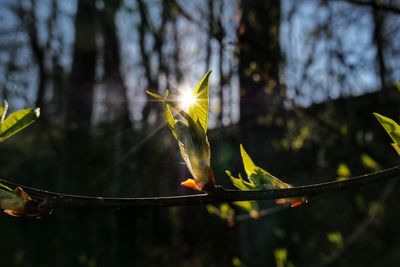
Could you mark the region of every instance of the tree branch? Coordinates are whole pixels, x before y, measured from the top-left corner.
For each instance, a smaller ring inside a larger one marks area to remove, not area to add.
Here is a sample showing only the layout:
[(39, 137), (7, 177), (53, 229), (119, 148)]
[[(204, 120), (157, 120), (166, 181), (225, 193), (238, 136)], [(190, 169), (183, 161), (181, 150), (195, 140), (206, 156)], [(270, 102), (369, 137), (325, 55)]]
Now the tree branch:
[(365, 6), (372, 7), (385, 12), (392, 13), (398, 15), (400, 15), (400, 7), (393, 5), (381, 3), (378, 1), (373, 1), (355, 0), (340, 0), (342, 1), (349, 2), (349, 3), (361, 6)]
[(243, 191), (226, 189), (218, 186), (214, 191), (208, 194), (202, 194), (160, 197), (128, 198), (119, 198), (97, 197), (71, 195), (56, 193), (15, 184), (5, 180), (0, 180), (1, 183), (10, 187), (21, 187), (33, 199), (27, 203), (26, 209), (30, 210), (47, 211), (57, 208), (118, 208), (141, 207), (164, 207), (205, 204), (237, 201), (260, 200), (269, 200), (285, 198), (302, 197), (310, 198), (321, 195), (331, 193), (338, 192), (375, 182), (384, 181), (388, 179), (400, 177), (400, 166), (399, 166), (351, 178), (347, 180), (339, 181), (335, 181), (296, 187), (285, 189), (259, 190)]

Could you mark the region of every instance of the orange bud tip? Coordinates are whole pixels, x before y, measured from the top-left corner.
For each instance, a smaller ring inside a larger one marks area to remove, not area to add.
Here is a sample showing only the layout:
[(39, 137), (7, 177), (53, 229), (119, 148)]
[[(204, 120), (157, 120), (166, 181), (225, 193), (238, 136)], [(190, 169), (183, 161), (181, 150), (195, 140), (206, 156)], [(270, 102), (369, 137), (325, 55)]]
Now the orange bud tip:
[(291, 203), (291, 207), (293, 207), (291, 208), (296, 207), (301, 205), (305, 202), (302, 201), (295, 201)]
[(17, 187), (15, 190), (17, 196), (21, 199), (25, 201), (30, 200), (31, 200), (30, 196), (20, 187)]
[(4, 214), (5, 213), (8, 215), (15, 217), (19, 217), (20, 215), (20, 214), (12, 210), (4, 210)]
[(279, 205), (283, 205), (287, 204), (287, 203), (286, 199), (279, 199), (275, 200), (275, 203)]
[(198, 191), (202, 191), (202, 189), (201, 188), (197, 186), (196, 182), (192, 179), (189, 179), (181, 183), (181, 186), (187, 187)]
[(253, 219), (259, 219), (260, 215), (258, 211), (256, 210), (251, 210), (249, 213), (250, 217)]

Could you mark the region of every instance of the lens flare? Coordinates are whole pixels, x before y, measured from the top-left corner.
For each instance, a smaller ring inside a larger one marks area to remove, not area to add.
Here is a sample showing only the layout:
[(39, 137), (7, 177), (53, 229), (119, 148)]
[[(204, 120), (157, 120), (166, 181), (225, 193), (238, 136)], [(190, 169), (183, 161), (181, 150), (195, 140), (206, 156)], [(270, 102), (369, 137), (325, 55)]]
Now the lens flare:
[(179, 104), (183, 109), (187, 109), (190, 106), (196, 103), (196, 98), (192, 93), (190, 90), (183, 90), (185, 91), (181, 91), (178, 99), (179, 103)]

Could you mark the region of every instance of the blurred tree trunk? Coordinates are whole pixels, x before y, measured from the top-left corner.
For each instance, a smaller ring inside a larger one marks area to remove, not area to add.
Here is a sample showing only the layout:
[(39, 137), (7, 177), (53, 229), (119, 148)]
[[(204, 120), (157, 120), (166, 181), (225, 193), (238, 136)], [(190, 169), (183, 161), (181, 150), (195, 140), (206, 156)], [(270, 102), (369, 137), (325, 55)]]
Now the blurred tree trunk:
[(219, 87), (219, 107), (218, 122), (221, 127), (223, 124), (223, 119), (225, 110), (229, 110), (229, 107), (224, 107), (224, 90), (226, 83), (227, 79), (224, 73), (224, 55), (223, 51), (224, 47), (224, 41), (226, 33), (222, 24), (222, 20), (224, 7), (224, 1), (222, 0), (219, 3), (219, 8), (220, 12), (217, 17), (215, 22), (214, 31), (214, 35), (217, 41), (219, 46), (218, 57), (218, 65)]
[(106, 87), (108, 99), (110, 99), (110, 111), (113, 115), (112, 121), (121, 126), (121, 130), (130, 128), (131, 124), (129, 112), (129, 106), (126, 87), (123, 80), (120, 69), (121, 65), (121, 59), (119, 42), (117, 34), (117, 29), (115, 20), (116, 14), (121, 5), (122, 0), (104, 0), (104, 11), (101, 17), (101, 22), (104, 45), (104, 75), (103, 80)]
[[(158, 80), (152, 76), (151, 65), (151, 56), (146, 48), (148, 44), (146, 42), (146, 35), (149, 29), (150, 29), (150, 25), (148, 19), (148, 15), (146, 3), (141, 0), (137, 0), (138, 10), (139, 8), (140, 23), (138, 24), (139, 40), (139, 48), (145, 75), (148, 85), (147, 84), (148, 89), (153, 90), (158, 90)], [(143, 121), (147, 121), (152, 110), (157, 109), (158, 104), (155, 104), (154, 101), (149, 101), (150, 97), (146, 94), (146, 98), (147, 100), (145, 106), (143, 110)]]
[(65, 102), (66, 148), (66, 173), (69, 184), (74, 189), (74, 182), (79, 182), (79, 188), (85, 188), (87, 180), (87, 166), (90, 155), (90, 132), (93, 104), (93, 96), (95, 80), (96, 58), (96, 44), (95, 40), (96, 34), (96, 28), (95, 17), (96, 15), (95, 2), (90, 0), (82, 0), (77, 2), (78, 4), (75, 20), (75, 38), (72, 67), (68, 83), (66, 94)]
[(389, 96), (387, 79), (388, 75), (388, 68), (387, 70), (384, 54), (384, 49), (385, 43), (383, 35), (384, 25), (384, 17), (382, 12), (374, 5), (372, 6), (373, 24), (374, 22), (373, 29), (373, 42), (376, 47), (376, 57), (377, 69), (379, 77), (382, 94), (382, 100), (387, 102)]
[(179, 35), (178, 33), (179, 31), (177, 23), (178, 13), (179, 13), (177, 10), (175, 1), (172, 2), (170, 7), (171, 9), (171, 18), (170, 16), (172, 27), (172, 37), (174, 46), (173, 55), (173, 66), (171, 66), (171, 68), (175, 76), (175, 80), (178, 85), (181, 82), (182, 78), (182, 72), (180, 66), (180, 61), (179, 56), (180, 48)]
[(213, 0), (209, 0), (207, 1), (208, 9), (208, 28), (206, 46), (206, 54), (205, 58), (206, 70), (207, 72), (210, 68), (211, 63), (212, 45), (213, 32), (214, 24), (214, 2)]
[(259, 1), (243, 0), (240, 5), (241, 17), (240, 24), (238, 29), (240, 96), (240, 123), (248, 127), (255, 125), (258, 117), (263, 116), (272, 111), (280, 104), (277, 98), (280, 94), (279, 89), (279, 66), (281, 59), (281, 54), (279, 42), (280, 6), (280, 2), (276, 0), (270, 1)]
[[(279, 40), (280, 16), (280, 1), (275, 0), (269, 1), (262, 1), (242, 0), (239, 5), (240, 21), (237, 31), (238, 37), (238, 47), (240, 95), (240, 138), (252, 157), (259, 162), (273, 162), (274, 150), (271, 139), (276, 135), (277, 128), (260, 122), (260, 119), (277, 112), (281, 105), (279, 82), (279, 66), (281, 62), (281, 54)], [(274, 220), (268, 219), (257, 222), (246, 222), (240, 225), (239, 229), (241, 253), (244, 262), (250, 266), (267, 266), (275, 264), (273, 252), (278, 246), (277, 240), (274, 236), (273, 229), (278, 226), (283, 229), (284, 220), (275, 216)], [(264, 203), (262, 207), (266, 207), (275, 203)], [(265, 137), (268, 132), (268, 138)]]
[(67, 129), (71, 131), (84, 131), (88, 130), (91, 122), (93, 103), (93, 96), (95, 79), (96, 59), (96, 44), (95, 40), (96, 34), (95, 15), (96, 11), (95, 6), (95, 2), (90, 0), (78, 1), (78, 7), (75, 22), (75, 39), (72, 66), (66, 100), (66, 117)]
[(26, 29), (29, 39), (29, 44), (32, 51), (33, 56), (38, 68), (38, 86), (36, 96), (35, 106), (39, 107), (41, 108), (42, 118), (46, 114), (45, 112), (44, 99), (46, 86), (47, 76), (45, 65), (45, 53), (44, 48), (40, 46), (39, 42), (37, 25), (38, 21), (35, 10), (37, 8), (37, 4), (36, 0), (31, 0), (30, 3), (31, 6), (27, 11), (20, 3), (18, 7), (18, 14)]

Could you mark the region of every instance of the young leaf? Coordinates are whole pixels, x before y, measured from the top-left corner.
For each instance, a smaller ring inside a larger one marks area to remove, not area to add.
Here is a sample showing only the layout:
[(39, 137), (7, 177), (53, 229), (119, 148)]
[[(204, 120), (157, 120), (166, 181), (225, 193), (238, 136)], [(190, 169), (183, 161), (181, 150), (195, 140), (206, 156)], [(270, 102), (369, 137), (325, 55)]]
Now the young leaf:
[(239, 178), (235, 178), (231, 173), (230, 171), (226, 170), (226, 174), (229, 176), (232, 183), (235, 187), (241, 190), (251, 190), (255, 189), (255, 185), (253, 183), (244, 181), (239, 173)]
[(165, 103), (164, 104), (164, 112), (165, 118), (167, 123), (170, 128), (170, 129), (174, 129), (175, 124), (175, 120), (172, 114), (169, 104)]
[(272, 179), (277, 179), (266, 171), (261, 168), (257, 167), (256, 166), (255, 172), (251, 174), (250, 175), (248, 178), (254, 184), (256, 188), (261, 189), (273, 189), (276, 187), (274, 183), (273, 184)]
[(233, 204), (245, 211), (248, 212), (251, 218), (255, 219), (259, 218), (260, 214), (259, 213), (259, 207), (257, 202), (255, 201), (235, 201), (237, 202), (233, 202)]
[[(285, 189), (292, 188), (293, 186), (282, 181), (265, 170), (255, 165), (254, 163), (242, 145), (240, 147), (243, 163), (249, 182), (244, 181), (241, 177), (237, 178), (233, 177), (229, 171), (225, 171), (230, 178), (234, 186), (241, 190), (264, 189), (268, 189), (268, 190), (277, 188), (281, 189)], [(282, 199), (277, 199), (276, 203), (280, 205), (289, 205), (292, 207), (298, 206), (307, 201), (306, 197), (298, 197), (294, 198)]]
[(173, 131), (177, 138), (181, 155), (194, 179), (197, 187), (201, 189), (201, 191), (206, 191), (214, 188), (215, 182), (210, 164), (211, 152), (207, 137), (198, 120), (196, 124), (191, 118), (188, 118), (187, 125), (182, 121), (178, 120), (175, 124)]
[(20, 216), (24, 216), (40, 218), (44, 213), (40, 210), (39, 206), (32, 205), (28, 205), (30, 208), (26, 208), (28, 202), (33, 201), (31, 197), (20, 187), (16, 187), (14, 190), (0, 183), (0, 209), (3, 209), (6, 214), (17, 217)]
[(219, 217), (222, 219), (227, 221), (228, 226), (234, 226), (234, 217), (235, 213), (234, 209), (232, 209), (230, 205), (226, 203), (223, 203), (219, 205), (219, 207), (212, 205), (207, 205), (206, 207), (209, 214), (218, 216)]
[[(199, 83), (192, 94), (196, 97), (196, 102), (189, 109), (188, 114), (173, 101), (168, 100), (168, 93), (167, 89), (163, 96), (153, 92), (147, 91), (149, 95), (160, 101), (164, 104), (164, 111), (165, 119), (175, 138), (178, 142), (180, 153), (194, 179), (185, 180), (181, 185), (188, 187), (204, 192), (212, 191), (215, 187), (215, 183), (213, 173), (210, 164), (211, 151), (206, 132), (208, 117), (208, 81), (210, 73), (209, 71)], [(179, 114), (178, 119), (174, 116)]]
[(35, 109), (29, 108), (13, 112), (10, 116), (7, 117), (4, 121), (0, 123), (0, 142), (1, 142), (23, 129), (32, 123), (39, 117), (40, 113), (39, 107)]
[(207, 131), (208, 118), (209, 98), (209, 79), (211, 72), (211, 70), (205, 74), (201, 80), (196, 86), (193, 92), (193, 95), (196, 100), (193, 104), (189, 106), (189, 109), (188, 113), (195, 123), (198, 119), (202, 127), (205, 132)]
[(154, 98), (162, 102), (165, 100), (162, 96), (149, 90), (145, 90), (147, 91), (145, 92)]
[(380, 123), (384, 128), (394, 142), (398, 146), (400, 146), (400, 126), (393, 120), (389, 118), (384, 116), (377, 113), (373, 113), (374, 115)]
[(371, 170), (376, 171), (380, 169), (382, 169), (381, 168), (380, 164), (375, 161), (372, 157), (365, 153), (361, 155), (361, 159), (362, 165), (366, 167)]
[(13, 190), (8, 187), (4, 185), (0, 184), (0, 208), (4, 210), (5, 212), (6, 213), (10, 215), (15, 216), (23, 215), (25, 212), (25, 205), (28, 200), (30, 200), (30, 198), (27, 193), (24, 192), (22, 188), (18, 187), (14, 190)]
[(267, 171), (255, 165), (254, 163), (242, 145), (240, 145), (241, 154), (243, 162), (244, 167), (249, 180), (255, 185), (255, 188), (262, 189), (272, 189), (275, 187), (282, 189), (285, 188), (289, 188), (289, 185), (283, 182), (271, 174)]
[(399, 156), (400, 156), (400, 147), (395, 143), (393, 143), (391, 144), (394, 149), (395, 149)]
[(251, 174), (255, 173), (256, 167), (256, 166), (248, 154), (245, 150), (242, 144), (240, 146), (240, 150), (242, 158), (244, 168), (247, 175), (249, 178), (251, 175)]

